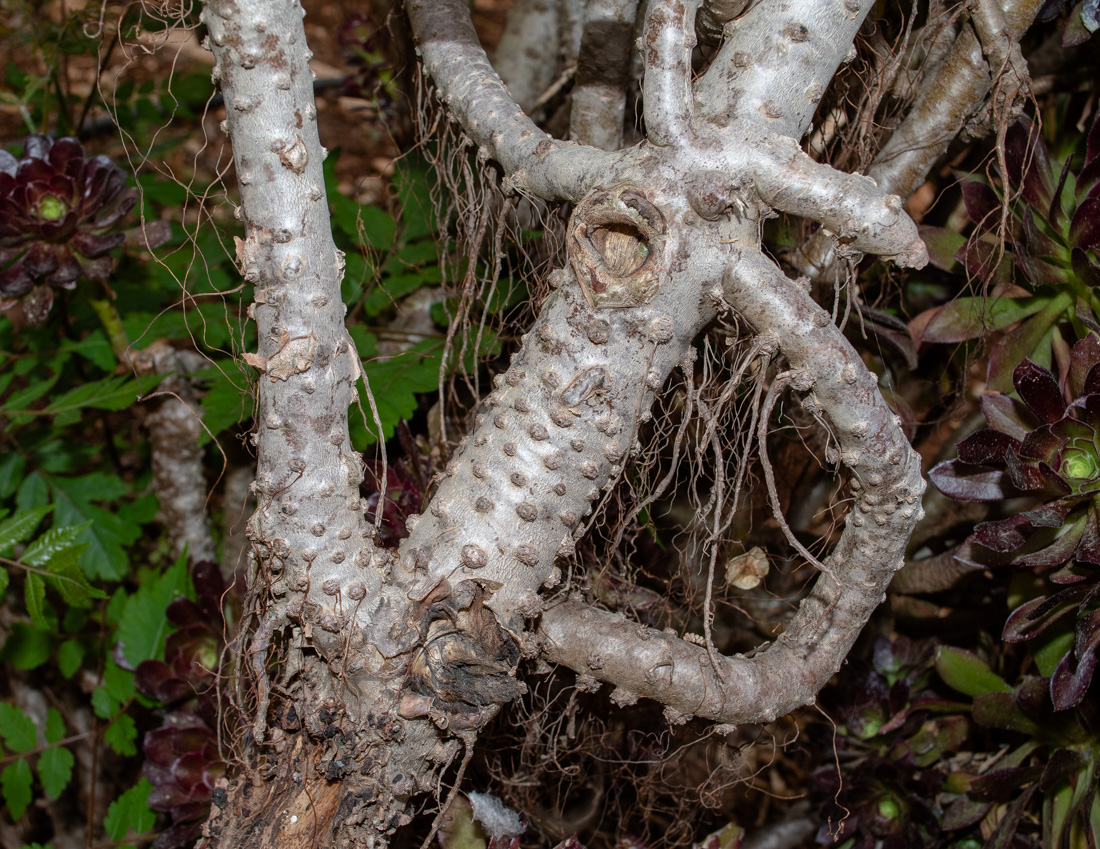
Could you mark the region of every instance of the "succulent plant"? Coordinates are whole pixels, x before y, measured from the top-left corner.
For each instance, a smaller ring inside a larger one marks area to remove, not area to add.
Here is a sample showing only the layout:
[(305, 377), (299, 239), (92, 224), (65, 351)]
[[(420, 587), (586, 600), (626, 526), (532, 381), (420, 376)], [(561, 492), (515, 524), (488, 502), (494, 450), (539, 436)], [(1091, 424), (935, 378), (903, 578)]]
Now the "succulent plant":
[(1071, 613), (1075, 615), (1074, 639), (1050, 678), (1054, 707), (1062, 709), (1079, 704), (1090, 686), (1100, 647), (1100, 339), (1091, 334), (1073, 347), (1061, 382), (1048, 370), (1026, 359), (1015, 370), (1013, 380), (1021, 401), (1002, 395), (986, 395), (981, 402), (989, 428), (974, 433), (958, 444), (958, 458), (939, 464), (929, 475), (943, 494), (960, 501), (995, 501), (1028, 495), (1039, 499), (1038, 505), (1005, 518), (980, 523), (955, 557), (988, 566), (1007, 563), (1044, 572), (1051, 590), (1019, 606), (1009, 617), (1002, 637), (1010, 642), (1034, 638)]
[(173, 823), (153, 842), (154, 849), (172, 849), (190, 844), (198, 835), (209, 812), (212, 795), (217, 781), (226, 774), (226, 764), (219, 751), (217, 736), (201, 717), (185, 712), (173, 712), (167, 716), (162, 727), (146, 733), (143, 744), (145, 759), (143, 774), (153, 785), (147, 804), (154, 810), (170, 813)]
[(820, 768), (814, 775), (814, 786), (824, 800), (822, 813), (826, 823), (820, 828), (816, 842), (830, 846), (840, 842), (851, 849), (886, 847), (893, 849), (921, 849), (948, 845), (938, 821), (938, 797), (947, 774), (947, 761), (968, 741), (970, 727), (958, 704), (944, 700), (928, 686), (933, 678), (933, 643), (900, 637), (876, 639), (869, 666), (854, 661), (846, 684), (835, 692), (836, 703), (828, 705), (838, 724), (835, 738), (838, 763)]
[(42, 324), (51, 309), (54, 289), (72, 289), (81, 277), (103, 281), (109, 276), (112, 266), (111, 251), (124, 243), (126, 235), (116, 231), (120, 222), (136, 203), (136, 192), (126, 188), (126, 174), (103, 155), (90, 158), (76, 139), (64, 138), (53, 141), (43, 136), (31, 136), (26, 142), (21, 159), (0, 148), (0, 307), (9, 307), (21, 298), (28, 322)]
[(143, 744), (145, 757), (144, 774), (154, 786), (149, 799), (150, 808), (170, 814), (173, 822), (154, 842), (155, 849), (174, 849), (194, 841), (208, 812), (215, 781), (226, 773), (226, 763), (218, 748), (216, 731), (219, 721), (218, 687), (219, 664), (225, 641), (226, 618), (223, 605), (234, 606), (240, 595), (234, 586), (227, 589), (216, 563), (204, 560), (192, 567), (192, 578), (196, 591), (196, 601), (181, 597), (167, 606), (166, 617), (177, 629), (166, 638), (165, 661), (154, 660), (142, 662), (135, 672), (135, 684), (143, 694), (159, 700), (167, 708), (161, 728), (146, 733)]
[[(1002, 335), (990, 350), (987, 381), (993, 390), (1009, 391), (1012, 370), (1025, 356), (1049, 364), (1052, 346), (1062, 339), (1062, 328), (1068, 324), (1077, 339), (1100, 326), (1100, 116), (1096, 117), (1085, 140), (1083, 159), (1075, 157), (1076, 138), (1065, 143), (1056, 157), (1048, 150), (1035, 123), (1017, 122), (1006, 134), (1004, 157), (1006, 169), (999, 189), (977, 179), (966, 180), (961, 188), (967, 211), (979, 230), (970, 240), (943, 228), (922, 229), (933, 263), (948, 270), (959, 262), (990, 291), (991, 296), (962, 297), (918, 315), (910, 325), (918, 342), (959, 342), (1016, 325), (1012, 332)], [(1006, 191), (1011, 215), (1007, 220), (1006, 245), (1001, 242), (1002, 208)]]

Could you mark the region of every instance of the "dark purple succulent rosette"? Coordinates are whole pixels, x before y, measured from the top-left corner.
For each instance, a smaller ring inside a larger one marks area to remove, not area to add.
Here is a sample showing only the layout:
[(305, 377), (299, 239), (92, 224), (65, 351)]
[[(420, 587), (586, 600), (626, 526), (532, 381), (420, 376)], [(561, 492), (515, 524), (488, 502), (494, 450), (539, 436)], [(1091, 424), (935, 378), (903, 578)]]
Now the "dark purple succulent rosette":
[(1010, 615), (1002, 638), (1013, 643), (1036, 637), (1066, 615), (1075, 614), (1074, 643), (1060, 661), (1051, 678), (1051, 695), (1057, 709), (1079, 705), (1091, 683), (1100, 650), (1100, 457), (1100, 340), (1091, 335), (1074, 345), (1063, 384), (1048, 370), (1026, 359), (1016, 368), (1012, 379), (1022, 402), (996, 394), (982, 398), (983, 412), (991, 427), (971, 435), (958, 444), (958, 459), (942, 462), (929, 475), (943, 494), (960, 501), (995, 501), (1024, 496), (1040, 499), (1039, 505), (1004, 519), (982, 522), (955, 556), (978, 565), (1016, 565), (1042, 572), (1055, 590), (1021, 605)]
[[(118, 225), (137, 203), (137, 193), (126, 186), (126, 173), (105, 156), (88, 157), (81, 144), (73, 138), (52, 139), (35, 135), (26, 141), (21, 159), (0, 148), (0, 308), (6, 308), (22, 299), (27, 318), (33, 325), (44, 321), (52, 305), (54, 289), (72, 289), (81, 277), (105, 282), (114, 266), (110, 253), (126, 242), (126, 234), (118, 231)], [(170, 231), (159, 221), (147, 231), (151, 247), (164, 242)]]
[(176, 711), (167, 717), (162, 727), (146, 733), (143, 743), (145, 758), (143, 773), (153, 786), (148, 799), (150, 809), (171, 814), (172, 824), (160, 834), (154, 844), (154, 849), (173, 849), (191, 844), (198, 835), (209, 812), (212, 794), (217, 781), (226, 775), (226, 764), (218, 749), (217, 735), (200, 717)]

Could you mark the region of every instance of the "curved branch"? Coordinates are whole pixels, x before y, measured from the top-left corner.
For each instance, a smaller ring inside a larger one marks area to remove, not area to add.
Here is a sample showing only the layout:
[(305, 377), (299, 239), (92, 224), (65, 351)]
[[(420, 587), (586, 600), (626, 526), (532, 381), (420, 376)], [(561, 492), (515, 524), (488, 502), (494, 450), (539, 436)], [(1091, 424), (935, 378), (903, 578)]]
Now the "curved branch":
[(893, 259), (900, 265), (919, 268), (926, 264), (929, 255), (912, 221), (903, 211), (901, 198), (896, 195), (885, 195), (871, 178), (845, 173), (814, 161), (791, 139), (781, 137), (762, 141), (754, 175), (759, 194), (771, 207), (819, 222), (857, 250), (874, 253)]
[[(971, 27), (963, 27), (953, 46), (907, 116), (876, 156), (867, 174), (882, 190), (906, 199), (922, 184), (933, 165), (947, 150), (950, 144), (984, 104), (993, 82), (979, 39)], [(828, 234), (818, 231), (796, 251), (793, 261), (801, 272), (816, 277), (824, 276), (833, 261), (833, 243)], [(1042, 4), (1041, 0), (1003, 0), (1005, 26), (1001, 28), (1015, 44), (1032, 24)]]
[(841, 583), (819, 578), (785, 633), (755, 657), (723, 657), (715, 671), (701, 647), (569, 600), (544, 612), (539, 630), (547, 658), (618, 686), (633, 696), (654, 698), (683, 715), (695, 715), (727, 723), (767, 722), (811, 701), (839, 667), (901, 564), (909, 535), (922, 514), (919, 501), (924, 488), (917, 457), (877, 390), (877, 383), (827, 314), (759, 252), (746, 249), (729, 269), (723, 288), (728, 303), (760, 334), (777, 339), (793, 370), (792, 385), (807, 393), (802, 405), (828, 418), (839, 444), (841, 461), (852, 470), (851, 487), (855, 502), (839, 542), (825, 562)]
[(682, 147), (694, 141), (695, 133), (692, 124), (691, 57), (695, 42), (695, 15), (700, 0), (652, 0), (646, 15), (643, 42), (645, 69), (643, 83), (644, 113), (648, 140), (655, 145)]
[(611, 153), (555, 140), (539, 129), (514, 101), (493, 69), (477, 38), (465, 3), (455, 0), (409, 0), (406, 4), (424, 68), (434, 81), (450, 113), (488, 157), (498, 162), (517, 186), (546, 200), (579, 200), (609, 164), (617, 161)]

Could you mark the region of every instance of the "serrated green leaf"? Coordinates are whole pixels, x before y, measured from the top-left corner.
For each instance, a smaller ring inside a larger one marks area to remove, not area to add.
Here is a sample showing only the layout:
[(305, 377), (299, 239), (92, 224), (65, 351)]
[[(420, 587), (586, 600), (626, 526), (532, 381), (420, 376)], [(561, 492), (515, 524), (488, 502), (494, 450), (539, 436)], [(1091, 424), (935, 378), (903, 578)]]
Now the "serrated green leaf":
[(113, 375), (102, 379), (80, 385), (56, 398), (46, 407), (46, 412), (57, 414), (73, 412), (88, 408), (116, 411), (126, 409), (150, 391), (168, 375), (154, 375), (144, 376), (139, 380), (131, 378), (127, 375)]
[(31, 789), (33, 778), (30, 767), (26, 760), (20, 759), (8, 765), (0, 774), (0, 790), (9, 809), (13, 821), (17, 821), (22, 815), (32, 800), (32, 793)]
[(93, 504), (93, 500), (108, 500), (118, 498), (129, 491), (127, 485), (115, 476), (97, 474), (74, 478), (53, 477), (51, 481), (55, 504), (55, 524), (59, 526), (75, 525), (90, 522), (78, 540), (89, 544), (79, 559), (79, 565), (88, 577), (110, 580), (118, 580), (125, 576), (130, 563), (125, 549), (141, 535), (141, 526), (132, 521), (125, 510), (108, 510)]
[(185, 594), (188, 583), (186, 558), (182, 556), (163, 575), (154, 580), (148, 580), (126, 601), (117, 630), (117, 637), (122, 647), (123, 655), (131, 666), (136, 668), (142, 661), (161, 657), (164, 642), (170, 627), (165, 615), (166, 608), (175, 599)]
[(65, 735), (65, 727), (64, 720), (60, 712), (55, 708), (50, 708), (48, 712), (45, 730), (44, 734), (46, 742), (50, 744), (56, 743), (63, 739)]
[(76, 545), (76, 541), (90, 525), (90, 521), (82, 524), (63, 527), (56, 527), (49, 530), (32, 542), (27, 548), (20, 559), (22, 563), (32, 566), (45, 566), (52, 558)]
[(57, 799), (68, 785), (71, 779), (75, 760), (71, 751), (64, 747), (54, 747), (43, 752), (38, 759), (37, 767), (40, 779), (47, 795), (51, 799)]
[(60, 349), (74, 352), (90, 361), (105, 372), (113, 372), (117, 364), (117, 360), (105, 332), (101, 329), (97, 329), (80, 340), (64, 339)]
[(253, 406), (253, 398), (250, 392), (238, 385), (244, 383), (242, 376), (211, 369), (205, 373), (212, 372), (207, 388), (201, 402), (205, 427), (200, 438), (200, 446), (228, 428), (246, 422), (251, 418)]
[[(39, 756), (37, 768), (40, 779), (47, 795), (52, 799), (57, 799), (71, 780), (74, 762), (72, 751), (58, 745), (47, 749)], [(48, 715), (45, 734), (47, 743), (55, 744), (64, 738), (65, 732), (64, 722), (59, 711), (51, 707)]]
[(121, 841), (131, 829), (140, 834), (148, 832), (155, 825), (155, 814), (148, 806), (147, 801), (153, 785), (144, 777), (136, 786), (126, 791), (115, 801), (111, 803), (103, 822), (104, 829), (113, 840)]
[(33, 721), (16, 705), (5, 703), (0, 703), (0, 734), (7, 748), (17, 753), (29, 751), (37, 746), (37, 730)]
[(112, 698), (104, 686), (99, 686), (92, 691), (91, 702), (94, 712), (99, 719), (111, 720), (119, 710), (120, 704)]
[(45, 581), (41, 576), (35, 573), (27, 573), (25, 577), (25, 603), (27, 611), (34, 625), (40, 628), (47, 628), (47, 619), (45, 609)]
[(982, 696), (991, 693), (1011, 693), (1012, 689), (1000, 676), (996, 675), (981, 658), (964, 650), (948, 646), (939, 646), (937, 650), (935, 662), (936, 669), (940, 676), (948, 685), (962, 693), (974, 697)]
[(56, 370), (47, 378), (30, 379), (28, 387), (11, 394), (8, 398), (1, 410), (13, 416), (28, 409), (32, 404), (51, 390), (60, 376), (60, 371)]
[(19, 512), (0, 523), (0, 556), (8, 556), (16, 544), (23, 542), (28, 539), (47, 514), (52, 510), (52, 506), (45, 506)]
[(0, 652), (0, 662), (5, 662), (21, 670), (35, 669), (47, 662), (52, 651), (53, 641), (53, 633), (34, 627), (24, 622), (14, 622)]
[(67, 604), (76, 607), (89, 607), (94, 599), (107, 598), (106, 593), (90, 584), (78, 565), (79, 559), (87, 547), (86, 543), (79, 543), (58, 553), (47, 562), (44, 568), (49, 572), (48, 579), (51, 586), (60, 594)]
[(58, 665), (62, 675), (68, 680), (82, 665), (85, 653), (85, 647), (80, 640), (74, 638), (63, 641), (58, 649)]
[(129, 757), (137, 754), (136, 742), (137, 736), (137, 730), (134, 720), (127, 714), (121, 714), (104, 732), (104, 741), (118, 755)]
[(386, 250), (392, 245), (396, 229), (396, 225), (392, 217), (382, 208), (373, 205), (361, 207), (360, 212), (363, 228), (363, 234), (371, 246), (378, 250)]

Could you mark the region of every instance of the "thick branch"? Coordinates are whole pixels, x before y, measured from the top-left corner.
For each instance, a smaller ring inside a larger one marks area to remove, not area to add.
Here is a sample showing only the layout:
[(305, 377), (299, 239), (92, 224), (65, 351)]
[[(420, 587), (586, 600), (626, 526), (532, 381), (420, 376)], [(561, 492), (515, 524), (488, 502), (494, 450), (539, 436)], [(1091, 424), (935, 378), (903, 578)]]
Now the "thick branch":
[(421, 54), (424, 68), (440, 88), (441, 98), (453, 116), (488, 157), (499, 162), (517, 186), (547, 200), (579, 200), (615, 160), (613, 156), (593, 148), (582, 148), (555, 140), (537, 128), (512, 99), (489, 62), (477, 38), (465, 3), (455, 0), (408, 0), (406, 6)]
[[(993, 83), (990, 66), (985, 61), (981, 44), (973, 29), (963, 27), (948, 55), (939, 66), (934, 78), (924, 86), (916, 103), (876, 156), (867, 174), (882, 190), (906, 199), (922, 184), (933, 165), (946, 151), (949, 145), (983, 106)], [(811, 276), (823, 276), (833, 261), (833, 244), (829, 234), (818, 231), (800, 247), (793, 261), (800, 271)], [(1032, 23), (1042, 4), (1041, 0), (1004, 0), (1004, 29), (1014, 45)], [(986, 26), (991, 15), (986, 8), (982, 26)]]
[(901, 566), (908, 535), (921, 516), (920, 497), (924, 487), (918, 459), (879, 394), (875, 380), (825, 312), (757, 251), (743, 251), (725, 279), (724, 297), (759, 334), (776, 339), (791, 366), (790, 383), (807, 394), (802, 403), (814, 413), (826, 417), (840, 446), (839, 459), (851, 469), (854, 504), (841, 538), (825, 564), (840, 581), (820, 577), (784, 634), (754, 658), (721, 657), (717, 674), (704, 649), (677, 638), (568, 601), (544, 612), (539, 629), (548, 658), (620, 687), (625, 694), (656, 699), (679, 712), (728, 723), (767, 722), (810, 701), (837, 670), (874, 608), (881, 602), (894, 572)]
[(750, 126), (800, 139), (808, 128), (818, 102), (836, 70), (847, 55), (854, 38), (874, 0), (793, 0), (779, 4), (759, 3), (726, 28), (734, 32), (695, 88), (703, 112), (696, 117), (696, 126), (701, 133), (705, 124), (721, 132), (736, 121), (738, 133)]

